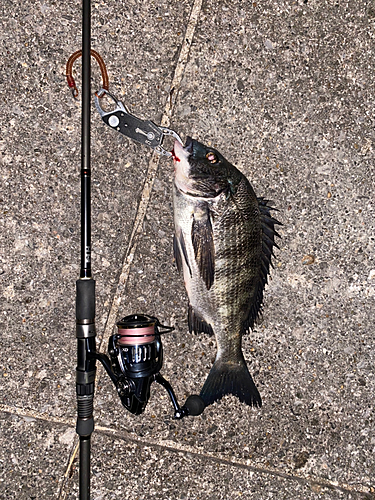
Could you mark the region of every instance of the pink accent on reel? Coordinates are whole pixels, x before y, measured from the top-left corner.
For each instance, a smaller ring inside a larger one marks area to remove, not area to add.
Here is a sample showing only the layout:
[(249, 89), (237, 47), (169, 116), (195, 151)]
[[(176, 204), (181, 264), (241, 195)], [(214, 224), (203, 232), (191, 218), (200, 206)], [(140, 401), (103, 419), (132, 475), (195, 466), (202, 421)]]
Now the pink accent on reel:
[(118, 340), (119, 345), (139, 345), (151, 343), (155, 340), (155, 333), (154, 326), (150, 326), (143, 328), (135, 328), (119, 329), (118, 332), (121, 336)]

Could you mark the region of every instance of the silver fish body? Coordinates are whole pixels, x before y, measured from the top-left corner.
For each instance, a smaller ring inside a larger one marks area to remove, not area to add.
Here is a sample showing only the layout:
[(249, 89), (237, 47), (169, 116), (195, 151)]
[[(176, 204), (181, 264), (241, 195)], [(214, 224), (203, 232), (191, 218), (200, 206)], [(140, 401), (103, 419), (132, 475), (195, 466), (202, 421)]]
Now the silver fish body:
[(182, 269), (189, 302), (189, 331), (214, 333), (217, 341), (217, 355), (213, 366), (200, 394), (207, 406), (227, 394), (233, 394), (248, 405), (261, 406), (261, 398), (249, 372), (242, 353), (241, 344), (243, 334), (253, 326), (260, 310), (276, 233), (273, 226), (279, 223), (270, 216), (270, 208), (264, 200), (257, 198), (247, 178), (217, 151), (188, 137), (184, 148), (176, 141), (174, 149), (175, 175), (173, 193), (175, 230), (174, 251), (177, 268)]

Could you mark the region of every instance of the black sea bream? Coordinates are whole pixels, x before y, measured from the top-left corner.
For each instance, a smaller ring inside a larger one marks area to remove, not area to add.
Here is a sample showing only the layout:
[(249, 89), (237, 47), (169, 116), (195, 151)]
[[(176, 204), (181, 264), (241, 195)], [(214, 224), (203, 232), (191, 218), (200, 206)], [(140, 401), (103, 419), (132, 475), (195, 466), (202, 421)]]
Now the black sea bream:
[(271, 209), (265, 200), (256, 196), (247, 178), (217, 151), (188, 137), (184, 148), (177, 140), (173, 151), (175, 174), (173, 193), (175, 233), (174, 242), (174, 254), (178, 269), (182, 269), (189, 302), (188, 322), (190, 332), (214, 333), (217, 341), (217, 353), (215, 361), (200, 394), (207, 406), (227, 394), (233, 394), (248, 405), (261, 406), (261, 398), (249, 372), (241, 350), (242, 335), (253, 327), (260, 310), (274, 247), (276, 233), (274, 226), (279, 223), (270, 214)]

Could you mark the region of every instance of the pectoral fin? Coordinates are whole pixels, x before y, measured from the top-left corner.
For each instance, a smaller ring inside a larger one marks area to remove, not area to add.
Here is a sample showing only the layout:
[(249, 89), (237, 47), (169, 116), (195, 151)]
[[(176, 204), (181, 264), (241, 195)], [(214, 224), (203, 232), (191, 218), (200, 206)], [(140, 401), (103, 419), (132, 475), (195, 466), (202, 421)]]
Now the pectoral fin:
[(183, 257), (188, 268), (191, 276), (192, 276), (192, 273), (188, 258), (187, 252), (182, 232), (180, 232), (178, 238), (176, 234), (174, 235), (173, 242), (173, 246), (174, 256), (176, 263), (176, 264), (178, 271), (181, 271), (182, 267), (182, 260), (181, 251), (183, 256)]
[(182, 268), (182, 263), (180, 250), (179, 249), (176, 235), (174, 233), (173, 240), (173, 251), (175, 262), (176, 262), (177, 270), (180, 272)]
[(213, 232), (208, 210), (195, 214), (193, 219), (192, 230), (192, 241), (195, 257), (201, 277), (205, 283), (208, 290), (210, 289), (213, 283), (215, 270), (215, 252), (213, 236)]

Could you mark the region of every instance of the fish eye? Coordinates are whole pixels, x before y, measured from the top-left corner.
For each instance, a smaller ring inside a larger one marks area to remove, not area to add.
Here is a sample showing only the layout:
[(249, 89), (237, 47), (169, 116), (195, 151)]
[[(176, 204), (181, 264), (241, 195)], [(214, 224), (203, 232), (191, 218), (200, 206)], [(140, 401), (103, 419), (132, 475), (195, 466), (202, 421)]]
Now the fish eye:
[(218, 159), (216, 154), (212, 152), (210, 152), (206, 154), (206, 156), (207, 160), (211, 163), (214, 164), (218, 163)]

